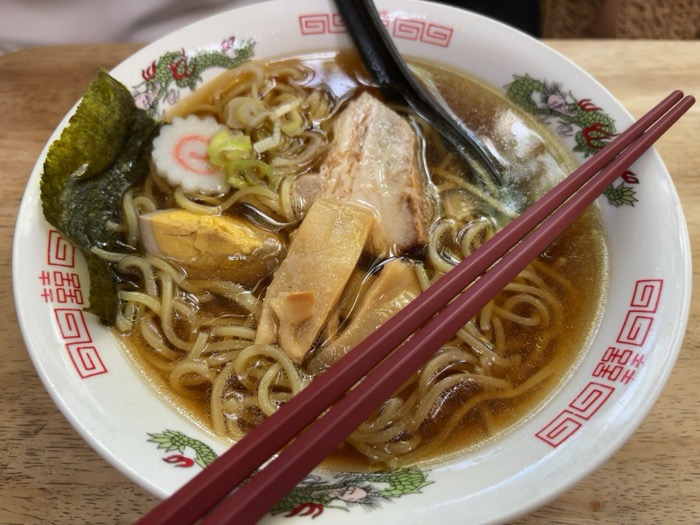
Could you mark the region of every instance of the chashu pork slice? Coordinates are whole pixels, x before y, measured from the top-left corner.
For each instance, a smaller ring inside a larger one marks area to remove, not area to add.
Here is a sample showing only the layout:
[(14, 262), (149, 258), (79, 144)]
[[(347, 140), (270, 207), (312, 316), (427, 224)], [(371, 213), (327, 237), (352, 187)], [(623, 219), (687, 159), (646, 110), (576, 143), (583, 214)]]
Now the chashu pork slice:
[(418, 138), (407, 121), (370, 94), (363, 93), (340, 114), (333, 128), (334, 135), (327, 156), (320, 169), (321, 196), (364, 204), (372, 209), (377, 219), (372, 235), (372, 246), (378, 252), (384, 254), (389, 252), (399, 255), (416, 246), (427, 242), (428, 227), (432, 214), (432, 205), (426, 190), (426, 182), (418, 164)]

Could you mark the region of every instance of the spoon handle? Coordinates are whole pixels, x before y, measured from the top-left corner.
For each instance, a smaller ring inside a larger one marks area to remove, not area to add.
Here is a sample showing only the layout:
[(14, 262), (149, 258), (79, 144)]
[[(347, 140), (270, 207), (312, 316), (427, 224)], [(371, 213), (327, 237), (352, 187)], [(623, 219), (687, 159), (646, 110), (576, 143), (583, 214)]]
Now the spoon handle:
[(484, 145), (482, 141), (452, 111), (437, 93), (429, 93), (418, 82), (401, 56), (384, 26), (372, 0), (336, 0), (336, 5), (340, 14), (366, 69), (377, 85), (388, 97), (407, 104), (420, 116), (429, 123), (463, 156), (478, 175), (486, 176), (499, 187), (506, 185), (509, 179), (505, 168)]

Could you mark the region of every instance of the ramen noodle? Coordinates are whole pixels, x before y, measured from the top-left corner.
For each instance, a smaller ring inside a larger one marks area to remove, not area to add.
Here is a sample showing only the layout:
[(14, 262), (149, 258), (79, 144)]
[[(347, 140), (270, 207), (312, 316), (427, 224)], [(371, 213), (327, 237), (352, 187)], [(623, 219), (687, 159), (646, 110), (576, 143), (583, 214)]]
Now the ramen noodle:
[[(513, 174), (506, 191), (489, 180), (478, 180), (438, 136), (407, 108), (389, 104), (369, 85), (355, 57), (344, 53), (245, 64), (211, 79), (171, 110), (154, 146), (153, 170), (144, 185), (129, 190), (124, 199), (124, 242), (135, 248), (130, 256), (102, 253), (119, 272), (120, 312), (113, 332), (152, 385), (176, 407), (225, 440), (236, 441), (331, 366), (364, 337), (466, 257), (570, 170), (572, 162), (539, 124), (492, 89), (460, 73), (436, 65), (412, 61), (417, 74), (436, 89)], [(591, 208), (541, 256), (532, 262), (356, 430), (327, 462), (330, 467), (361, 469), (437, 463), (488, 441), (529, 415), (551, 395), (576, 363), (597, 322), (605, 287), (606, 251), (599, 213)], [(196, 145), (185, 138), (206, 137)]]

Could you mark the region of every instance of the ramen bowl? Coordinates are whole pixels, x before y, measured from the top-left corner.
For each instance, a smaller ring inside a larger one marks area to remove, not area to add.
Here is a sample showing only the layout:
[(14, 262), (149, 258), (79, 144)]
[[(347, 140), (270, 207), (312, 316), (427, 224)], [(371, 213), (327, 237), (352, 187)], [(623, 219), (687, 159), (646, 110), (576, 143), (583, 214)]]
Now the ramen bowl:
[[(690, 300), (690, 256), (686, 226), (676, 191), (660, 158), (651, 150), (640, 159), (597, 202), (607, 235), (609, 270), (601, 319), (575, 366), (547, 402), (493, 441), (429, 467), (377, 473), (315, 471), (290, 492), (288, 507), (264, 521), (279, 522), (286, 515), (313, 514), (320, 523), (416, 523), (441, 522), (499, 523), (524, 514), (551, 500), (598, 467), (630, 437), (657, 399), (673, 366), (684, 335)], [(18, 314), (27, 346), (40, 377), (61, 411), (86, 440), (117, 469), (158, 497), (167, 498), (230, 446), (175, 409), (141, 378), (110, 332), (85, 309), (90, 284), (84, 259), (42, 215), (39, 185), (48, 144), (33, 171), (20, 209), (14, 248), (14, 284)], [(429, 2), (382, 0), (376, 6), (401, 53), (465, 72), (502, 93), (519, 81), (528, 86), (518, 104), (532, 112), (579, 164), (596, 151), (591, 136), (608, 139), (633, 123), (630, 115), (600, 84), (571, 62), (539, 42), (507, 26), (469, 12)], [(343, 49), (352, 45), (332, 2), (321, 0), (277, 1), (237, 9), (183, 28), (142, 49), (110, 72), (131, 91), (137, 104), (157, 116), (221, 70), (245, 46), (260, 60)], [(48, 143), (54, 142), (68, 123), (68, 114)], [(361, 500), (367, 492), (381, 495), (365, 506)]]

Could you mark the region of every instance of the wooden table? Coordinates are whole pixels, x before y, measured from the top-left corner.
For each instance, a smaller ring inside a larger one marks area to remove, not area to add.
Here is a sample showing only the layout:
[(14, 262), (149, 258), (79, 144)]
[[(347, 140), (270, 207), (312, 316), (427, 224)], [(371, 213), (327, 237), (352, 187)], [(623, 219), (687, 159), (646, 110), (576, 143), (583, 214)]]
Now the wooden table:
[[(17, 323), (11, 285), (0, 288), (0, 391), (0, 523), (57, 523), (73, 524), (132, 523), (158, 500), (119, 473), (90, 448), (62, 416), (43, 387), (32, 366)], [(548, 523), (568, 524), (597, 523), (700, 523), (700, 300), (693, 300), (686, 339), (676, 367), (657, 405), (632, 438), (602, 467), (548, 505), (517, 521), (521, 525)], [(51, 132), (85, 89), (98, 67), (111, 68), (140, 47), (131, 44), (37, 48), (0, 57), (0, 169), (3, 204), (0, 208), (0, 271), (3, 282), (11, 283), (11, 246), (18, 207), (29, 173)], [(700, 41), (550, 41), (550, 45), (575, 61), (603, 83), (637, 117), (675, 87), (700, 97)], [(694, 260), (700, 261), (700, 146), (700, 106), (695, 106), (657, 146), (677, 186), (689, 224)]]

